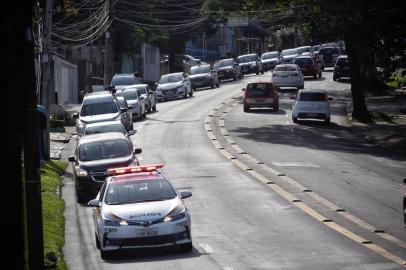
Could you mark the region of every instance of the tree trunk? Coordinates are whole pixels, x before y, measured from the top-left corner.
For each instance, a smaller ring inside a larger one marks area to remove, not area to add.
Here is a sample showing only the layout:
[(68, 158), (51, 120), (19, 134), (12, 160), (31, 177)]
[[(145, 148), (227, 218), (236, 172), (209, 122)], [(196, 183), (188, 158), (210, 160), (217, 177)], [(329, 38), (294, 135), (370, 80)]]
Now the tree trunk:
[(346, 48), (349, 60), (351, 71), (351, 90), (353, 102), (353, 108), (352, 117), (357, 120), (361, 122), (371, 122), (372, 120), (371, 115), (366, 106), (364, 94), (366, 83), (366, 78), (362, 71), (361, 59), (363, 56), (361, 51), (363, 47), (362, 42), (358, 43), (356, 38), (352, 38), (358, 34), (356, 32), (345, 40)]

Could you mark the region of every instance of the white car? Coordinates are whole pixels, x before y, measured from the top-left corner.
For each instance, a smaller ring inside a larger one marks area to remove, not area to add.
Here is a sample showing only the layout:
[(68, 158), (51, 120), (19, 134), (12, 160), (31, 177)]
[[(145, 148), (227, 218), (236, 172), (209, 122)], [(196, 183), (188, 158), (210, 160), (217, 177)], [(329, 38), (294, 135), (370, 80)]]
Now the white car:
[(137, 119), (140, 120), (145, 117), (146, 117), (146, 102), (145, 98), (141, 96), (138, 89), (135, 85), (133, 86), (127, 86), (121, 91), (117, 91), (115, 95), (118, 97), (119, 96), (123, 96), (126, 100), (128, 104), (132, 106), (131, 110), (132, 116), (133, 119)]
[(297, 49), (286, 49), (281, 52), (282, 62), (283, 63), (287, 64), (291, 63), (295, 63), (294, 62), (299, 55), (299, 53)]
[(329, 100), (332, 100), (332, 98), (328, 98), (327, 91), (323, 90), (299, 90), (295, 98), (293, 95), (290, 99), (295, 99), (292, 105), (292, 119), (294, 123), (298, 123), (298, 119), (315, 119), (324, 120), (325, 124), (330, 124), (330, 109)]
[(107, 258), (113, 252), (121, 249), (155, 247), (177, 246), (188, 251), (192, 249), (191, 222), (191, 215), (182, 200), (192, 196), (192, 192), (177, 192), (169, 181), (168, 177), (157, 169), (162, 168), (163, 164), (149, 165), (109, 169), (108, 173), (112, 175), (106, 179), (96, 198), (88, 202), (88, 206), (93, 207), (93, 215), (95, 230), (96, 245), (100, 252), (103, 259)]
[(294, 64), (281, 64), (276, 66), (273, 73), (272, 74), (272, 81), (275, 86), (280, 87), (294, 87), (298, 89), (303, 89), (304, 87), (304, 77), (298, 65)]
[(193, 91), (190, 78), (186, 73), (182, 72), (173, 73), (162, 75), (158, 83), (156, 91), (156, 96), (159, 101), (163, 100), (184, 97), (182, 98), (187, 98), (188, 95), (193, 97)]

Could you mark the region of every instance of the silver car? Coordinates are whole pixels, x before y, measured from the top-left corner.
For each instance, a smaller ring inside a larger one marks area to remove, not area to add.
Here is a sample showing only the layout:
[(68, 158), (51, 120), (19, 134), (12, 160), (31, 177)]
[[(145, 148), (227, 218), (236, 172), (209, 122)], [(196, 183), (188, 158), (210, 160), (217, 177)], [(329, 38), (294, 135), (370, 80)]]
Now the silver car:
[(304, 87), (304, 77), (298, 65), (294, 64), (281, 64), (276, 66), (273, 73), (272, 74), (272, 81), (275, 86), (280, 87), (294, 87), (298, 89), (303, 89)]
[(298, 119), (318, 119), (323, 120), (327, 125), (330, 124), (330, 109), (329, 100), (333, 100), (327, 96), (327, 92), (324, 90), (300, 90), (295, 98), (293, 95), (290, 99), (295, 99), (292, 105), (292, 119), (294, 123), (298, 123)]
[(132, 114), (133, 119), (139, 119), (139, 120), (146, 116), (146, 113), (145, 98), (140, 95), (137, 87), (133, 86), (128, 86), (121, 91), (117, 91), (115, 95), (118, 96), (122, 96), (126, 99), (128, 104), (132, 106), (131, 112)]
[(164, 100), (168, 99), (181, 98), (181, 97), (185, 98), (193, 96), (193, 91), (190, 78), (186, 73), (182, 72), (173, 73), (162, 75), (158, 83), (156, 94), (158, 100)]
[(156, 169), (163, 168), (162, 164), (140, 166), (111, 169), (107, 170), (112, 176), (108, 177), (94, 200), (89, 201), (88, 206), (93, 207), (93, 215), (95, 230), (96, 245), (100, 252), (103, 259), (107, 258), (112, 252), (120, 249), (154, 247), (171, 246), (178, 246), (186, 250), (192, 250), (191, 221), (191, 215), (182, 200), (192, 196), (192, 192), (177, 192), (169, 181), (168, 177)]

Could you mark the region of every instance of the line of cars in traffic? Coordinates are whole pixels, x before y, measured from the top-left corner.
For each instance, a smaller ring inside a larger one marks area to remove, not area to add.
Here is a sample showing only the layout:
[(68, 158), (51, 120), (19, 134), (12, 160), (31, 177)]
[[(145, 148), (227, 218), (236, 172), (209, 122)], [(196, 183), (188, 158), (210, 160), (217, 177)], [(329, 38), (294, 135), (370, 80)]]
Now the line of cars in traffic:
[(156, 111), (157, 97), (155, 91), (150, 90), (148, 84), (140, 84), (134, 78), (133, 74), (120, 74), (113, 77), (112, 86), (108, 87), (108, 91), (101, 91), (85, 94), (80, 111), (72, 116), (76, 119), (77, 143), (73, 155), (67, 159), (72, 163), (76, 198), (79, 203), (93, 208), (93, 217), (95, 233), (95, 245), (99, 249), (102, 258), (106, 259), (114, 252), (121, 249), (176, 245), (186, 250), (192, 250), (191, 221), (190, 214), (182, 200), (193, 195), (189, 192), (178, 192), (171, 183), (168, 177), (158, 170), (164, 166), (160, 164), (141, 164), (137, 155), (142, 154), (142, 149), (134, 144), (131, 136), (137, 132), (133, 128), (133, 120), (144, 118), (147, 112)]

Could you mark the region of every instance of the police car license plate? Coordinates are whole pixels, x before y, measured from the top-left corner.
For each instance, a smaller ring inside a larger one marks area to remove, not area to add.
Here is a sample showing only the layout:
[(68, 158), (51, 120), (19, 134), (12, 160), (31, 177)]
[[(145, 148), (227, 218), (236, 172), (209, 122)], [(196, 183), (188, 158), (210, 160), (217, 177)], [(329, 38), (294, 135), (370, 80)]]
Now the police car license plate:
[(260, 103), (262, 103), (266, 101), (262, 99), (261, 99), (256, 99), (255, 102)]
[(317, 113), (307, 113), (306, 115), (309, 117), (317, 117)]
[(158, 235), (158, 231), (153, 229), (136, 229), (135, 231), (135, 235), (136, 237), (140, 237), (157, 236)]

